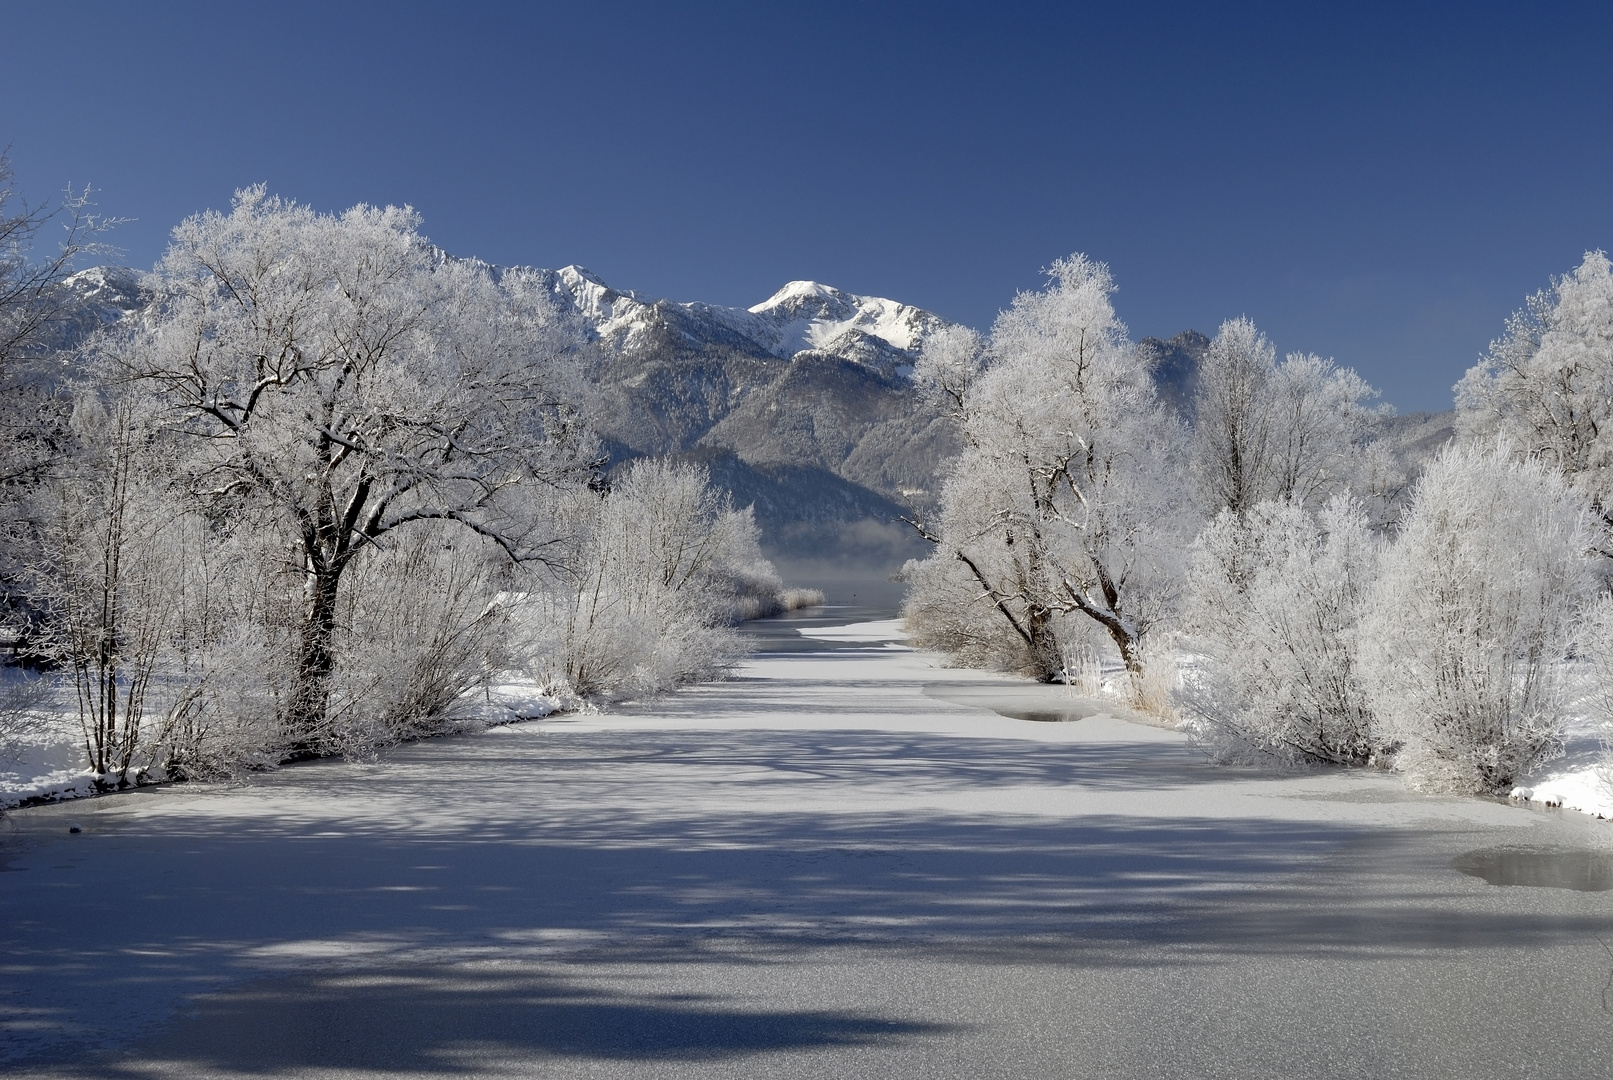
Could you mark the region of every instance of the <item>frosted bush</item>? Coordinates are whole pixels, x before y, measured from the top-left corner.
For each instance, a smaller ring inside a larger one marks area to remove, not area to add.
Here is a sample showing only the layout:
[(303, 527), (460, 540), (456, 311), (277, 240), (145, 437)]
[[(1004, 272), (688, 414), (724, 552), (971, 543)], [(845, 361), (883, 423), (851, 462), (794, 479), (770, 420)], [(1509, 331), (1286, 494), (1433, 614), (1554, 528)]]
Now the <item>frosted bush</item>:
[(499, 591), (503, 563), (494, 544), (456, 529), (424, 529), (390, 540), (353, 571), (354, 587), (344, 596), (322, 749), (352, 755), (405, 739), (435, 734), (457, 726), (448, 719), (449, 706), (506, 664), (501, 641), (508, 615), (506, 608), (492, 601)]
[(723, 676), (747, 650), (732, 624), (750, 605), (775, 607), (782, 587), (772, 566), (762, 557), (751, 510), (736, 511), (710, 486), (704, 470), (644, 459), (633, 464), (603, 498), (585, 492), (571, 498), (566, 509), (577, 545), (565, 564), (540, 575), (515, 609), (523, 637), (524, 667), (536, 680), (561, 682), (584, 698), (624, 698), (662, 692), (686, 683)]
[[(1140, 671), (1128, 672), (1127, 685), (1127, 702), (1134, 708), (1146, 714), (1166, 720), (1176, 721), (1177, 713), (1174, 704), (1181, 687), (1176, 650), (1170, 636), (1155, 632), (1143, 638), (1140, 649), (1142, 662)], [(1095, 656), (1089, 663), (1084, 664), (1079, 674), (1069, 672), (1066, 680), (1077, 686), (1091, 681), (1091, 669), (1097, 665)]]
[(1435, 790), (1496, 793), (1508, 790), (1518, 776), (1558, 752), (1573, 696), (1568, 663), (1577, 621), (1597, 586), (1589, 554), (1594, 540), (1584, 506), (1558, 470), (1532, 460), (1517, 461), (1506, 449), (1447, 448), (1419, 479), (1401, 535), (1388, 550), (1363, 623), (1364, 653), (1372, 703), (1386, 730), (1405, 743), (1396, 760), (1418, 786)]
[(1603, 753), (1595, 771), (1606, 793), (1613, 795), (1613, 597), (1604, 589), (1589, 607), (1577, 629), (1575, 646), (1576, 668), (1582, 677), (1578, 707), (1598, 728)]
[(44, 677), (19, 668), (0, 666), (0, 768), (14, 762), (21, 752), (26, 736), (40, 725), (43, 719), (41, 715), (51, 703), (50, 684)]
[(1315, 516), (1292, 502), (1261, 502), (1244, 515), (1224, 510), (1201, 534), (1190, 553), (1187, 577), (1186, 619), (1196, 660), (1180, 692), (1190, 732), (1220, 760), (1278, 759), (1294, 763), (1366, 764), (1384, 750), (1363, 686), (1357, 625), (1379, 561), (1379, 546), (1368, 530), (1360, 503), (1336, 496)]
[(1041, 673), (1022, 637), (1010, 631), (1004, 617), (982, 593), (981, 587), (964, 563), (957, 559), (933, 558), (909, 561), (899, 576), (908, 587), (901, 612), (914, 647), (940, 652), (959, 666), (1037, 675)]

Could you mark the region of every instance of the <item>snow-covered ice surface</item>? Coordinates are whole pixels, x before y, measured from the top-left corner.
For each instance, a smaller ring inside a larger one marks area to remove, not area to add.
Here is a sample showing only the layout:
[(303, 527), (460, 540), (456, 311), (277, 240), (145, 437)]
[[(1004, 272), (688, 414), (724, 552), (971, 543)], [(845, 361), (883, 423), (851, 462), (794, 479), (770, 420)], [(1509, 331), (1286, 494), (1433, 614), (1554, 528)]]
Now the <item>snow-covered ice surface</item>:
[(449, 711), (449, 718), (485, 724), (504, 724), (545, 717), (559, 711), (568, 704), (529, 678), (510, 671), (482, 690), (466, 695), (454, 704)]
[(797, 631), (804, 637), (821, 640), (868, 643), (897, 643), (905, 640), (908, 636), (902, 618), (853, 623), (844, 626), (803, 628)]
[(825, 651), (761, 653), (729, 680), (603, 715), (564, 715), (391, 749), (373, 763), (310, 762), (228, 785), (177, 786), (11, 812), (0, 826), (0, 1066), (11, 1075), (693, 1077), (1191, 1077), (1604, 1075), (1613, 1038), (1613, 892), (1493, 885), (1479, 872), (1516, 854), (1603, 866), (1613, 828), (1592, 818), (1486, 800), (1418, 796), (1393, 777), (1358, 770), (1279, 773), (1205, 765), (1175, 733), (1086, 707), (1076, 722), (1034, 724), (992, 710), (1069, 706), (1066, 690), (938, 667), (927, 653), (824, 640)]

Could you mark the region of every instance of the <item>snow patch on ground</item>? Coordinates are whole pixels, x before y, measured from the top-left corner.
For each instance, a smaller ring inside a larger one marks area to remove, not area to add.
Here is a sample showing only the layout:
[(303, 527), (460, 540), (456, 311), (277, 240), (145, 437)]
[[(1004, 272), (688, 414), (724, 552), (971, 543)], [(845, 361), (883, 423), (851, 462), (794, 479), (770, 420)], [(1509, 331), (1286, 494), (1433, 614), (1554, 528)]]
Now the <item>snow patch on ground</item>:
[(484, 689), (466, 695), (449, 708), (449, 719), (481, 723), (489, 726), (545, 717), (572, 706), (566, 695), (549, 686), (515, 673), (508, 673)]
[[(65, 800), (98, 794), (97, 775), (84, 768), (83, 736), (71, 701), (47, 700), (32, 712), (31, 723), (24, 725), (0, 757), (0, 811), (36, 800)], [(464, 696), (449, 709), (445, 718), (447, 730), (469, 731), (534, 719), (577, 708), (581, 703), (564, 692), (516, 673), (506, 673), (486, 689)], [(14, 669), (0, 669), (0, 678), (16, 677)]]
[(18, 667), (0, 666), (0, 706), (4, 707), (0, 729), (0, 810), (38, 799), (62, 799), (92, 794), (96, 792), (95, 777), (83, 767), (82, 735), (73, 702), (52, 689), (36, 675)]
[(31, 776), (19, 771), (0, 773), (0, 809), (8, 809), (36, 799), (56, 801), (90, 796), (97, 793), (96, 775), (81, 769), (59, 769)]
[(1514, 801), (1568, 809), (1603, 818), (1613, 818), (1613, 786), (1600, 732), (1592, 721), (1583, 719), (1571, 726), (1565, 737), (1565, 756), (1543, 764), (1519, 780), (1509, 795)]

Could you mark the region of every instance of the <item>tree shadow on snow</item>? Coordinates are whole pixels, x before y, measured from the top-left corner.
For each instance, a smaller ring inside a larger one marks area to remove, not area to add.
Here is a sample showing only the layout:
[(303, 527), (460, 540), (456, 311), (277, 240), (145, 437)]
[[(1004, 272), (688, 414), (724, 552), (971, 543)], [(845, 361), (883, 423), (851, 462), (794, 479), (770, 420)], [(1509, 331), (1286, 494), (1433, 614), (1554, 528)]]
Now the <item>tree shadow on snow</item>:
[[(198, 999), (149, 1046), (170, 1061), (177, 1046), (182, 1075), (258, 1074), (326, 1068), (450, 1075), (505, 1067), (517, 1073), (546, 1058), (674, 1063), (714, 1061), (776, 1051), (855, 1046), (875, 1047), (948, 1030), (947, 1026), (844, 1012), (810, 1011), (742, 1011), (695, 995), (626, 996), (576, 984), (535, 970), (502, 970), (485, 965), (409, 965), (353, 973), (304, 975), (263, 980)], [(75, 1069), (80, 1075), (146, 1075), (148, 1068), (124, 1069), (115, 1058)]]

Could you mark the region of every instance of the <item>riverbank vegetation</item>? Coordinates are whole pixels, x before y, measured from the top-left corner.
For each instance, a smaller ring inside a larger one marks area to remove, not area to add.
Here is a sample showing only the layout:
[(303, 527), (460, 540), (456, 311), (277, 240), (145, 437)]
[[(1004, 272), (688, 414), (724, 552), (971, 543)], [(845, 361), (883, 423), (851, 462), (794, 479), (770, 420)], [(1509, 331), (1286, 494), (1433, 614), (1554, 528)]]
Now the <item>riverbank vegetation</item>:
[(1577, 718), (1608, 715), (1610, 533), (1608, 420), (1613, 404), (1613, 268), (1598, 252), (1527, 305), (1457, 388), (1457, 438), (1427, 462), (1403, 461), (1383, 436), (1390, 413), (1355, 372), (1308, 353), (1283, 358), (1248, 318), (1226, 321), (1199, 361), (1195, 386), (1178, 407), (1161, 400), (1146, 359), (1115, 316), (1108, 268), (1078, 255), (1053, 264), (1045, 290), (1020, 295), (984, 338), (950, 340), (920, 365), (915, 377), (960, 424), (966, 449), (948, 468), (939, 509), (912, 522), (936, 547), (904, 571), (911, 588), (905, 611), (915, 642), (964, 663), (1091, 687), (1104, 656), (1119, 659), (1119, 692), (1135, 705), (1172, 717), (1219, 760), (1394, 766), (1426, 788), (1500, 794), (1561, 750), (1565, 729)]
[(16, 734), (48, 694), (79, 719), (83, 766), (100, 788), (212, 775), (304, 757), (357, 752), (486, 719), (489, 684), (525, 680), (529, 709), (653, 693), (722, 674), (743, 652), (732, 623), (814, 597), (786, 590), (760, 550), (750, 510), (731, 507), (697, 468), (646, 461), (612, 474), (588, 425), (587, 341), (531, 273), (447, 257), (424, 237), (413, 210), (362, 206), (327, 216), (258, 189), (241, 191), (230, 210), (186, 219), (128, 315), (86, 327), (71, 300), (66, 260), (35, 264), (28, 249), (49, 215), (12, 213), (0, 284), (5, 474), (0, 480), (4, 625), (14, 657), (39, 675), (5, 679), (0, 725)]

